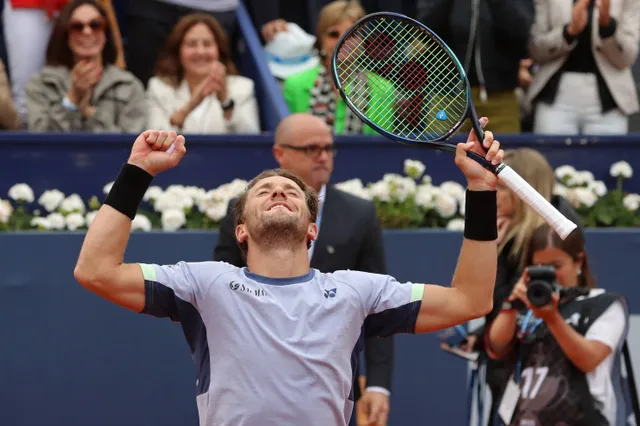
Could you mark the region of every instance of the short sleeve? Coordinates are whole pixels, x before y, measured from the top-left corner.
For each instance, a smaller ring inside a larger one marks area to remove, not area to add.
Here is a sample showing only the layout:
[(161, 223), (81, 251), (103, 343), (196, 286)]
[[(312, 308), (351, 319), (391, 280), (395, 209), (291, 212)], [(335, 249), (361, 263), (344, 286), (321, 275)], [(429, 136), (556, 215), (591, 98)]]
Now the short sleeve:
[(384, 337), (398, 333), (414, 333), (416, 321), (420, 310), (425, 285), (408, 282), (401, 283), (391, 276), (383, 274), (376, 274), (352, 271), (348, 278), (350, 285), (356, 289), (365, 305), (368, 313), (365, 323), (365, 337), (379, 336)]
[(145, 305), (142, 313), (158, 317), (167, 317), (176, 322), (180, 322), (184, 311), (199, 308), (199, 304), (212, 281), (231, 266), (220, 262), (198, 262), (194, 263), (180, 262), (172, 265), (139, 264), (142, 270), (145, 282)]
[(627, 322), (625, 309), (620, 301), (614, 301), (591, 325), (585, 335), (586, 340), (598, 341), (608, 346), (612, 351), (616, 351), (620, 344), (625, 331)]

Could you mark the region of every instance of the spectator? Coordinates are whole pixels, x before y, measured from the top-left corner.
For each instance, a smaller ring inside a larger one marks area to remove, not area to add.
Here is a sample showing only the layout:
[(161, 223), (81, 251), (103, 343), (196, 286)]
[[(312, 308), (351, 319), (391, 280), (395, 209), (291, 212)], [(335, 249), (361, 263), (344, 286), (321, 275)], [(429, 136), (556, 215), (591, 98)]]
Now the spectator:
[(0, 60), (0, 130), (17, 130), (21, 129), (22, 125), (20, 117), (15, 107), (4, 65), (5, 64)]
[[(377, 134), (374, 130), (364, 124), (346, 105), (338, 93), (329, 71), (331, 55), (340, 37), (359, 19), (365, 15), (365, 11), (357, 3), (343, 0), (338, 0), (332, 2), (323, 8), (318, 19), (315, 47), (320, 57), (320, 62), (317, 66), (290, 76), (285, 80), (283, 90), (285, 100), (291, 113), (298, 113), (307, 112), (322, 119), (333, 129), (336, 134)], [(387, 102), (372, 92), (372, 103)]]
[[(322, 8), (332, 1), (326, 0), (270, 0), (266, 2), (262, 0), (246, 0), (245, 4), (257, 28), (260, 32), (265, 43), (271, 42), (278, 33), (287, 30), (287, 23), (294, 23), (307, 33), (312, 33), (317, 25), (317, 20)], [(400, 13), (410, 16), (415, 16), (415, 0), (349, 0), (353, 3), (359, 3), (363, 8), (371, 13), (386, 11)]]
[(116, 46), (105, 9), (94, 0), (73, 0), (65, 6), (56, 22), (47, 48), (46, 65), (41, 72), (31, 78), (26, 88), (29, 130), (44, 132), (53, 131), (134, 132), (140, 132), (146, 125), (146, 106), (143, 87), (133, 75), (115, 65), (117, 54)]
[(226, 35), (214, 17), (206, 14), (192, 14), (182, 18), (169, 36), (157, 64), (155, 75), (148, 83), (149, 117), (150, 127), (189, 133), (260, 133), (259, 111), (254, 91), (254, 84), (251, 79), (240, 76), (232, 60)]
[[(375, 208), (371, 202), (343, 192), (329, 184), (332, 171), (335, 147), (330, 129), (322, 120), (307, 114), (294, 114), (284, 119), (276, 130), (273, 152), (280, 167), (294, 172), (319, 194), (320, 204), (318, 219), (319, 234), (309, 251), (312, 267), (324, 272), (347, 269), (384, 274), (386, 269), (383, 240)], [(367, 375), (365, 391), (361, 398), (357, 363), (354, 373), (353, 393), (349, 399), (360, 404), (363, 412), (371, 416), (366, 424), (386, 425), (386, 419), (389, 408), (389, 394), (391, 387), (393, 363), (393, 337), (375, 337), (364, 340), (364, 345)], [(237, 266), (246, 266), (245, 260), (235, 237), (234, 215), (235, 199), (229, 203), (227, 214), (220, 224), (220, 233), (214, 256), (216, 261), (224, 261)], [(355, 425), (355, 414), (351, 422)]]
[[(53, 26), (53, 17), (58, 14), (69, 0), (0, 0), (5, 2), (3, 10), (3, 27), (7, 49), (8, 63), (11, 85), (16, 106), (23, 121), (27, 121), (26, 101), (24, 91), (30, 77), (41, 70), (45, 63), (46, 48)], [(97, 0), (105, 9), (117, 48), (118, 56), (116, 63), (121, 68), (125, 69), (124, 55), (120, 33), (111, 0)]]
[[(534, 12), (533, 0), (418, 0), (418, 19), (438, 34), (451, 48), (461, 60), (472, 88), (472, 98), (479, 116), (492, 117), (487, 129), (495, 133), (521, 133), (520, 112), (516, 89), (519, 85), (520, 60), (527, 58), (527, 45)], [(468, 122), (461, 130), (467, 131), (469, 127)]]
[(536, 16), (531, 35), (530, 50), (532, 59), (540, 65), (529, 89), (528, 98), (535, 105), (534, 132), (544, 134), (626, 134), (628, 130), (628, 116), (639, 110), (638, 98), (630, 66), (637, 60), (640, 37), (640, 0), (575, 0), (572, 9), (559, 0), (537, 0), (536, 5)]
[(158, 54), (165, 42), (167, 37), (182, 17), (196, 13), (206, 13), (214, 16), (230, 40), (230, 46), (234, 47), (236, 38), (238, 37), (236, 11), (238, 0), (128, 0), (126, 15), (128, 41), (127, 49), (129, 69), (146, 87), (154, 71), (154, 66), (157, 62)]

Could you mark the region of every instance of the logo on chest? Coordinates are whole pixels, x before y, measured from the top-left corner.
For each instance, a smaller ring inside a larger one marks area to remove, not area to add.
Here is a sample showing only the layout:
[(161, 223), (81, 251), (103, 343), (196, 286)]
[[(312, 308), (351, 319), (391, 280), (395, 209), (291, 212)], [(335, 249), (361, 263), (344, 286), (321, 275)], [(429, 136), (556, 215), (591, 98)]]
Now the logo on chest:
[(337, 290), (338, 289), (334, 288), (332, 289), (325, 289), (324, 292), (324, 297), (327, 298), (333, 298), (336, 296)]
[(248, 287), (244, 284), (233, 281), (230, 281), (229, 287), (232, 291), (236, 292), (249, 294), (257, 297), (266, 296), (267, 294), (265, 290), (261, 289), (256, 289)]

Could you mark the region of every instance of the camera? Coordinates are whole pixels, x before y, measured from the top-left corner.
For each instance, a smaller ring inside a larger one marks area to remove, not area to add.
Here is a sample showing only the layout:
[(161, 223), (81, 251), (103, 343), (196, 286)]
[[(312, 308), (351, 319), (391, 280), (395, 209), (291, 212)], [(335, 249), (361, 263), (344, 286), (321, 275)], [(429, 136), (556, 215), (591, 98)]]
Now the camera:
[(527, 297), (532, 306), (541, 307), (548, 304), (551, 300), (553, 293), (558, 291), (559, 287), (556, 281), (556, 274), (554, 266), (541, 265), (536, 266), (531, 266), (527, 268), (529, 276), (529, 283), (527, 289)]

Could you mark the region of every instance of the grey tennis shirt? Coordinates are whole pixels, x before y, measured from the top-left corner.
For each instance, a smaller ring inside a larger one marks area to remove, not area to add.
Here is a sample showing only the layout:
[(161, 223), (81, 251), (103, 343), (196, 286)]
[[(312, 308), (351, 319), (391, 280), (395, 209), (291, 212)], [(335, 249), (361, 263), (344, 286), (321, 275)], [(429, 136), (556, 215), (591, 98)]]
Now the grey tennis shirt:
[(144, 275), (146, 298), (144, 313), (159, 317), (167, 317), (181, 324), (196, 366), (196, 398), (201, 426), (343, 426), (348, 424), (353, 410), (353, 376), (364, 337), (413, 332), (421, 303), (424, 286), (420, 284), (400, 283), (390, 276), (352, 271), (342, 271), (326, 274), (314, 269), (304, 276), (282, 279), (267, 278), (222, 262), (180, 263), (173, 265), (158, 265), (140, 264)]

